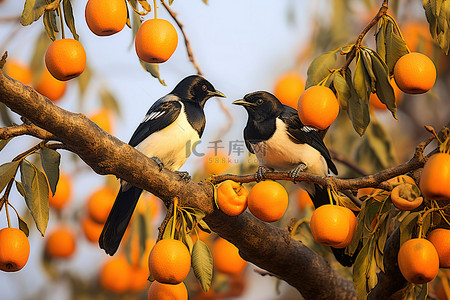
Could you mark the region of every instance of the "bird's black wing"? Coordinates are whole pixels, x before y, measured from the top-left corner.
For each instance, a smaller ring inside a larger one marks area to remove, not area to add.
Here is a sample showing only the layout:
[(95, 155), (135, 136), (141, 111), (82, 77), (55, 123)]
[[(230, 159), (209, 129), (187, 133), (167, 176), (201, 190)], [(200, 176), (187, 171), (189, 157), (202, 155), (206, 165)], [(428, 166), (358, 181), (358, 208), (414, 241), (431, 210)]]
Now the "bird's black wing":
[(141, 124), (136, 129), (129, 142), (131, 146), (135, 147), (151, 134), (160, 130), (166, 127), (172, 123), (177, 118), (181, 111), (182, 107), (181, 103), (178, 101), (169, 100), (167, 96), (160, 99), (152, 105)]
[(279, 117), (283, 120), (287, 127), (288, 134), (295, 143), (307, 143), (320, 152), (325, 159), (328, 167), (334, 174), (338, 175), (337, 169), (331, 159), (329, 152), (317, 130), (303, 125), (299, 119), (298, 114), (296, 110), (288, 106), (284, 105), (284, 110)]

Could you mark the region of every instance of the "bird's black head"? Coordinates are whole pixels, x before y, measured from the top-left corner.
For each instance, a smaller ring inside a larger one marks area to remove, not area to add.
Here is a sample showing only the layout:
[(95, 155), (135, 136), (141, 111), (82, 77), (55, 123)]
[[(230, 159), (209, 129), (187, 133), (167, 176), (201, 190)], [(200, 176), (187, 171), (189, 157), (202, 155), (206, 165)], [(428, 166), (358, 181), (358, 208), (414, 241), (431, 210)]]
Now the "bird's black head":
[(231, 103), (237, 105), (242, 105), (247, 111), (250, 117), (254, 119), (265, 119), (279, 116), (283, 111), (283, 104), (272, 94), (268, 92), (262, 91), (255, 92), (245, 95), (243, 99), (237, 100)]
[(181, 81), (180, 81), (171, 93), (185, 100), (191, 101), (195, 102), (199, 104), (203, 107), (208, 99), (215, 96), (218, 97), (225, 97), (225, 95), (219, 91), (216, 90), (211, 83), (204, 78), (198, 75), (193, 75), (186, 77)]

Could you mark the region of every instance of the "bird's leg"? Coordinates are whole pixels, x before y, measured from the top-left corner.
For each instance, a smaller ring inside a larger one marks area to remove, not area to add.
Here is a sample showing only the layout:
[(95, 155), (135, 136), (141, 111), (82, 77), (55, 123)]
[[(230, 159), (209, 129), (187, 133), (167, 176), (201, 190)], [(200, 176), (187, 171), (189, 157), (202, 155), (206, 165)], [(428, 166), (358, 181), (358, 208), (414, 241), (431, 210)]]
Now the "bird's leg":
[(158, 157), (155, 156), (150, 158), (155, 161), (157, 164), (159, 168), (160, 173), (164, 168), (164, 165)]
[(299, 174), (305, 171), (307, 168), (306, 164), (302, 163), (299, 164), (299, 165), (290, 171), (289, 172), (288, 174), (290, 178), (292, 178), (294, 183), (296, 183), (295, 181)]
[(273, 170), (265, 166), (261, 165), (259, 165), (256, 172), (256, 181), (258, 182), (264, 180), (265, 180), (265, 173), (268, 172), (272, 171)]
[(190, 174), (188, 172), (184, 171), (175, 171), (175, 172), (180, 178), (180, 180), (184, 180), (186, 183), (190, 182), (191, 178)]

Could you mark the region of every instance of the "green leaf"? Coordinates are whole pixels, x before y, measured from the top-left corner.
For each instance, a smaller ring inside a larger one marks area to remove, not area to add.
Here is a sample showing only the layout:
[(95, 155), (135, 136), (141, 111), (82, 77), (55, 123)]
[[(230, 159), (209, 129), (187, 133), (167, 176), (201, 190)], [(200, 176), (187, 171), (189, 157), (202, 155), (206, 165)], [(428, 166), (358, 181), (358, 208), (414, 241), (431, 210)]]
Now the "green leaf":
[(371, 92), (375, 91), (377, 78), (376, 78), (372, 65), (372, 58), (370, 54), (369, 55), (369, 51), (363, 50), (361, 53), (362, 60), (364, 64), (364, 67), (366, 71), (369, 76), (370, 80), (370, 92)]
[(391, 20), (387, 23), (386, 32), (386, 59), (385, 57), (386, 64), (389, 70), (389, 75), (393, 74), (394, 67), (398, 59), (404, 55), (409, 53), (408, 47), (407, 47), (406, 43), (400, 35), (394, 31), (394, 25)]
[(212, 232), (210, 228), (204, 220), (199, 220), (198, 223), (198, 227), (202, 230), (208, 233), (211, 233)]
[(386, 57), (386, 28), (387, 22), (384, 17), (379, 20), (378, 24), (378, 28), (376, 34), (376, 51), (385, 61)]
[(0, 151), (4, 150), (3, 149), (8, 143), (12, 138), (11, 138), (4, 140), (0, 139)]
[(15, 180), (16, 186), (16, 187), (18, 191), (21, 195), (24, 199), (25, 197), (25, 191), (22, 184), (19, 181)]
[(192, 266), (195, 276), (199, 280), (203, 290), (207, 292), (211, 286), (213, 270), (213, 258), (209, 248), (204, 242), (199, 239), (198, 238), (193, 247), (192, 254)]
[[(367, 286), (369, 291), (370, 291), (375, 287), (378, 282), (377, 270), (377, 266), (376, 262), (375, 255), (374, 251), (378, 251), (375, 249), (369, 253), (370, 257), (370, 263), (367, 272), (366, 276), (367, 278)], [(376, 247), (372, 247), (370, 248), (374, 248)]]
[(9, 108), (4, 104), (5, 103), (0, 102), (0, 118), (3, 123), (4, 124), (8, 126), (12, 125), (13, 123), (13, 121), (11, 117)]
[(20, 23), (25, 26), (32, 24), (33, 22), (37, 20), (42, 16), (45, 11), (47, 4), (46, 0), (26, 0), (24, 6), (20, 19)]
[(106, 89), (102, 89), (100, 92), (100, 97), (103, 108), (104, 107), (114, 112), (118, 115), (119, 115), (121, 110), (120, 107), (119, 102), (118, 102), (116, 97), (108, 90)]
[(305, 88), (306, 89), (317, 84), (330, 74), (330, 70), (334, 68), (336, 61), (336, 54), (337, 50), (325, 52), (314, 59), (310, 65), (307, 71), (307, 78)]
[(173, 217), (174, 216), (172, 216), (167, 223), (163, 234), (162, 239), (167, 239), (171, 238), (171, 233), (173, 225), (174, 227)]
[(59, 173), (60, 159), (61, 155), (55, 150), (46, 147), (40, 148), (40, 157), (42, 166), (45, 173), (47, 177), (51, 191), (52, 191), (52, 195), (55, 195), (56, 189), (57, 184), (59, 179)]
[(153, 76), (153, 77), (158, 79), (161, 84), (165, 86), (166, 85), (164, 81), (160, 78), (159, 69), (159, 64), (152, 63), (148, 63), (141, 60), (140, 61), (140, 62), (143, 68)]
[(43, 21), (45, 29), (49, 37), (52, 41), (55, 41), (56, 37), (56, 32), (58, 32), (58, 27), (56, 21), (56, 12), (51, 10), (49, 11), (45, 11), (43, 18)]
[(14, 178), (17, 171), (17, 169), (19, 165), (19, 161), (12, 161), (14, 162), (9, 162), (4, 164), (0, 166), (0, 192), (5, 188), (10, 181)]
[(40, 74), (45, 66), (44, 63), (44, 57), (47, 49), (51, 42), (51, 39), (48, 38), (46, 32), (42, 31), (40, 35), (38, 37), (36, 43), (35, 41), (34, 51), (32, 55), (30, 66), (32, 71), (36, 74)]
[(414, 288), (414, 299), (417, 300), (423, 300), (427, 299), (428, 291), (428, 286), (425, 282), (425, 284), (415, 285)]
[(79, 40), (79, 36), (76, 31), (75, 23), (72, 6), (70, 0), (63, 0), (63, 5), (64, 17), (65, 21), (73, 36), (75, 40)]
[(418, 217), (419, 217), (419, 212), (411, 212), (404, 218), (400, 225), (400, 246), (404, 244), (403, 243), (412, 238), (413, 234), (413, 231), (416, 225)]
[(18, 214), (17, 215), (18, 219), (19, 229), (23, 231), (28, 238), (29, 235), (29, 229), (27, 224), (23, 218)]
[(365, 67), (361, 52), (362, 51), (358, 51), (356, 58), (356, 64), (354, 76), (353, 81), (354, 87), (359, 97), (362, 101), (362, 103), (368, 103), (371, 90), (370, 83), (371, 82), (370, 77)]
[(390, 83), (389, 75), (385, 71), (385, 66), (384, 62), (374, 55), (372, 58), (373, 68), (376, 78), (376, 93), (381, 102), (384, 103), (391, 112), (395, 119), (397, 119), (396, 114), (396, 107), (395, 96), (394, 91)]
[(342, 108), (342, 109), (347, 110), (348, 105), (348, 101), (351, 96), (351, 92), (346, 80), (344, 76), (340, 72), (336, 72), (333, 81), (333, 85), (337, 93), (338, 99)]
[(359, 135), (363, 135), (370, 121), (370, 116), (369, 107), (368, 103), (363, 102), (359, 97), (351, 80), (351, 75), (345, 77), (348, 86), (350, 90), (350, 94), (351, 96), (348, 100), (348, 107), (347, 112), (355, 130)]
[(367, 299), (368, 292), (367, 291), (367, 284), (366, 275), (369, 265), (369, 258), (370, 242), (367, 242), (362, 248), (357, 257), (354, 264), (353, 269), (353, 280), (356, 290), (359, 299), (364, 300), (362, 299)]
[(49, 193), (47, 180), (44, 174), (27, 161), (23, 159), (20, 164), (21, 175), (21, 179), (25, 193), (25, 201), (36, 224), (37, 228), (41, 233), (43, 237), (48, 223), (49, 213)]
[(376, 158), (379, 162), (382, 168), (388, 168), (393, 166), (395, 162), (395, 159), (393, 151), (393, 145), (392, 141), (389, 137), (389, 133), (385, 129), (378, 121), (371, 122), (371, 126), (369, 126), (366, 134), (368, 143), (374, 154)]

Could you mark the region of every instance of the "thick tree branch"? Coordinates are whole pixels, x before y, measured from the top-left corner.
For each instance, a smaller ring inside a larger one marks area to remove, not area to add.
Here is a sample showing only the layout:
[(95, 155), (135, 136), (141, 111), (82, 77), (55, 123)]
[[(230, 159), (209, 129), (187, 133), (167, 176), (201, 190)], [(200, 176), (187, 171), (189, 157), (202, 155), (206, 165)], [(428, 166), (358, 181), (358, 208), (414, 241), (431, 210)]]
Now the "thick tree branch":
[(10, 78), (0, 71), (0, 100), (12, 110), (53, 135), (68, 149), (76, 154), (98, 174), (112, 174), (152, 193), (161, 198), (166, 206), (170, 206), (172, 199), (177, 196), (180, 200), (180, 206), (188, 206), (201, 209), (206, 215), (205, 220), (213, 230), (235, 244), (245, 258), (288, 282), (296, 288), (307, 298), (334, 299), (356, 299), (356, 294), (352, 283), (339, 276), (323, 258), (302, 244), (290, 238), (287, 231), (260, 221), (247, 212), (236, 217), (228, 217), (214, 207), (213, 187), (207, 182), (186, 182), (179, 179), (178, 175), (165, 169), (160, 172), (155, 162), (133, 148), (107, 133), (83, 115), (72, 113), (61, 108), (39, 94), (32, 88)]

